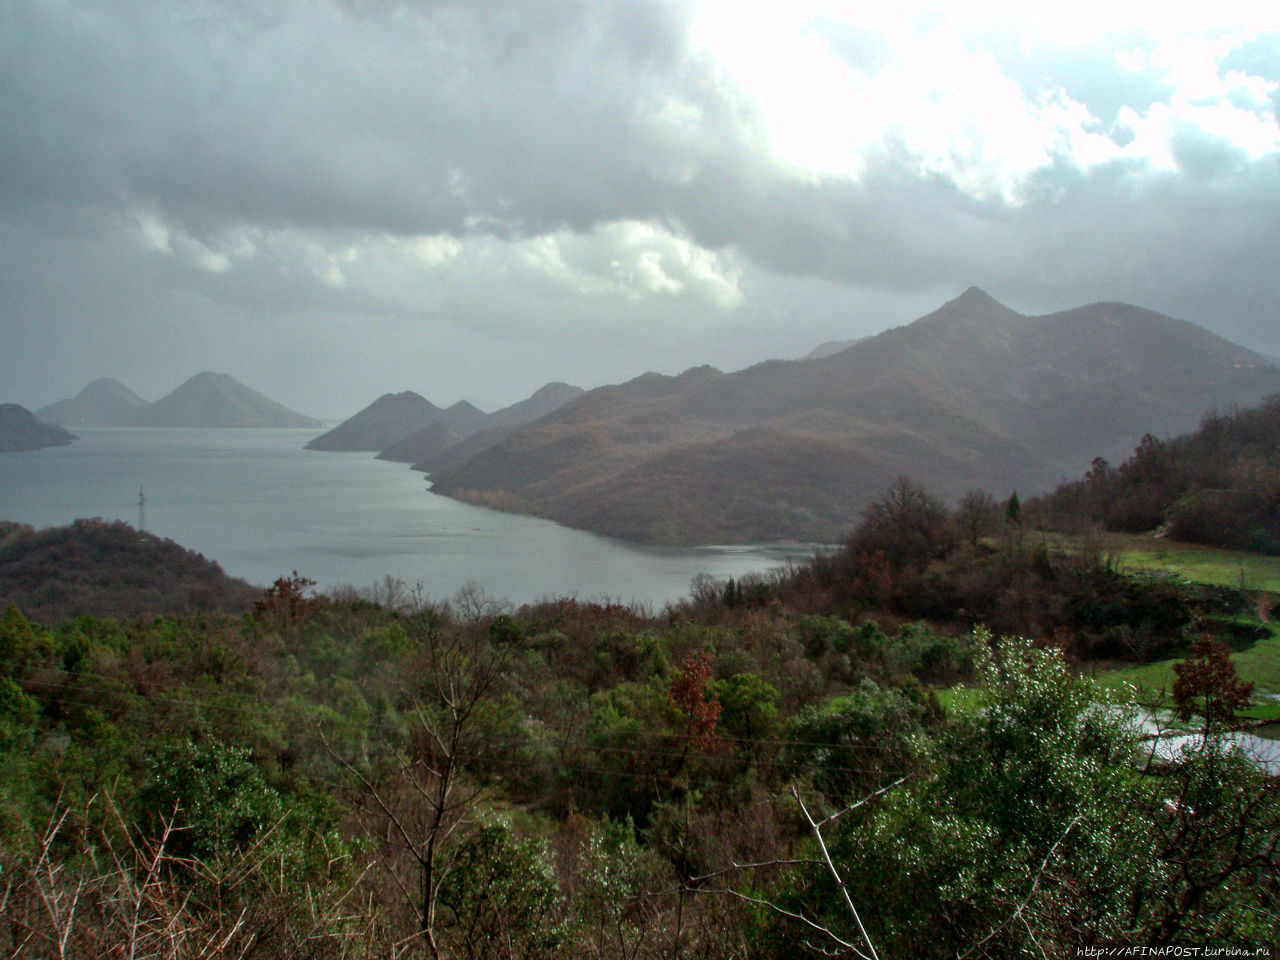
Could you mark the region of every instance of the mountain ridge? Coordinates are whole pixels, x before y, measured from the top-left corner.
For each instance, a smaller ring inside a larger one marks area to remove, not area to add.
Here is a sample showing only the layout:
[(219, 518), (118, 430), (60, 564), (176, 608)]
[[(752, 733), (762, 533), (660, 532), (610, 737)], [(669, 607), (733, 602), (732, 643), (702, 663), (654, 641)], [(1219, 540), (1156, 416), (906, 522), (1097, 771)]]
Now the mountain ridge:
[(555, 381), (545, 385), (528, 398), (488, 415), (464, 399), (443, 410), (414, 391), (384, 394), (372, 403), (306, 445), (307, 449), (327, 451), (356, 451), (377, 452), (380, 459), (414, 464), (416, 469), (429, 469), (425, 464), (433, 461), (463, 439), (484, 433), (490, 438), (550, 413), (583, 393), (583, 389)]
[(134, 425), (141, 411), (147, 406), (147, 402), (119, 381), (109, 377), (102, 377), (90, 383), (72, 398), (61, 400), (36, 411), (37, 417), (64, 427), (82, 426), (105, 427)]
[(1260, 356), (1189, 323), (1125, 304), (1100, 303), (1039, 317), (1021, 315), (974, 287), (928, 314), (822, 358), (766, 362), (732, 373), (696, 367), (674, 378), (649, 373), (618, 386), (601, 388), (461, 461), (454, 460), (434, 474), (435, 491), (473, 502), (507, 506), (574, 526), (635, 540), (680, 543), (739, 542), (766, 539), (831, 540), (853, 524), (858, 510), (897, 474), (910, 474), (948, 498), (974, 488), (1044, 490), (1099, 455), (1112, 456), (1129, 449), (1145, 432), (1178, 432), (1194, 424), (1206, 409), (1280, 391), (1280, 370)]

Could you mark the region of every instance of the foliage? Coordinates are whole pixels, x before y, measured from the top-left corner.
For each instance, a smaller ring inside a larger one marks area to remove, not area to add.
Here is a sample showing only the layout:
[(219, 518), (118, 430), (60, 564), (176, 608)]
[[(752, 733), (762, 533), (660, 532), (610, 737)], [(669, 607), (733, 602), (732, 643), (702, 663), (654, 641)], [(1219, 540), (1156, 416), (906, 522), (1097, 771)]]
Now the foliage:
[(1229, 651), (1223, 644), (1206, 635), (1195, 642), (1189, 658), (1173, 666), (1175, 677), (1172, 688), (1174, 706), (1179, 719), (1188, 720), (1194, 715), (1202, 716), (1206, 735), (1223, 725), (1232, 725), (1238, 712), (1250, 705), (1253, 685), (1240, 679), (1229, 659)]
[[(1072, 667), (1073, 658), (1121, 647), (1120, 630), (1176, 644), (1205, 611), (1229, 614), (1234, 595), (1121, 575), (1102, 557), (1051, 552), (1003, 522), (974, 541), (945, 510), (925, 549), (851, 546), (776, 577), (705, 588), (658, 614), (625, 606), (552, 599), (514, 609), (472, 589), (445, 605), (386, 586), (383, 605), (352, 595), (316, 599), (304, 577), (281, 578), (258, 610), (237, 616), (200, 613), (121, 621), (82, 616), (43, 626), (12, 607), (0, 621), (0, 891), (0, 950), (17, 958), (54, 955), (60, 929), (79, 955), (101, 955), (106, 942), (134, 943), (143, 957), (160, 925), (236, 950), (283, 957), (792, 957), (838, 943), (794, 918), (805, 916), (847, 942), (861, 942), (805, 814), (812, 811), (871, 939), (885, 956), (1012, 956), (1109, 938), (1143, 943), (1193, 935), (1262, 943), (1257, 911), (1275, 911), (1276, 786), (1217, 743), (1148, 769), (1124, 721)], [(1041, 625), (1051, 643), (1005, 640), (966, 627), (984, 619)], [(930, 685), (960, 683), (972, 688), (944, 714)], [(1217, 666), (1198, 690), (1231, 692)], [(901, 496), (933, 517), (930, 497)], [(64, 908), (81, 896), (73, 923)]]
[(501, 821), (480, 824), (461, 843), (438, 890), (441, 936), (449, 955), (474, 960), (520, 957), (527, 960), (559, 956), (564, 942), (556, 924), (562, 896), (544, 844), (532, 839), (517, 837), (509, 823)]
[(28, 617), (50, 623), (82, 614), (134, 618), (149, 615), (179, 615), (199, 610), (230, 612), (247, 610), (256, 592), (247, 583), (227, 576), (218, 564), (173, 542), (136, 529), (125, 523), (97, 518), (76, 520), (72, 525), (35, 531), (30, 528), (10, 528), (10, 535), (0, 536), (0, 605), (17, 604)]
[(1092, 523), (1111, 531), (1138, 532), (1165, 526), (1169, 535), (1188, 542), (1280, 555), (1280, 397), (1272, 397), (1257, 407), (1244, 410), (1234, 408), (1206, 415), (1197, 431), (1165, 442), (1147, 434), (1127, 461), (1116, 468), (1098, 458), (1082, 480), (1065, 483), (1033, 505), (1035, 515), (1052, 529), (1071, 530)]

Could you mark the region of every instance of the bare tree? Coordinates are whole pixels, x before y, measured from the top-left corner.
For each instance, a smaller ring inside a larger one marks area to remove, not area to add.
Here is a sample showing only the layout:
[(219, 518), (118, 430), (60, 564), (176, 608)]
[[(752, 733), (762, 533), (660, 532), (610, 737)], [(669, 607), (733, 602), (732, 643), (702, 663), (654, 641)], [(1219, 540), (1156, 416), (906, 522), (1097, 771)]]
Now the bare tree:
[(393, 879), (416, 912), (417, 930), (431, 958), (441, 957), (437, 926), (437, 904), (446, 861), (458, 833), (469, 819), (483, 792), (483, 761), (499, 750), (507, 718), (495, 695), (507, 666), (507, 652), (491, 647), (484, 632), (475, 628), (458, 630), (445, 626), (438, 617), (420, 617), (416, 622), (422, 645), (421, 656), (405, 688), (407, 728), (401, 741), (379, 743), (381, 760), (356, 760), (331, 751), (358, 783), (361, 808), (390, 846), (401, 850), (417, 868), (417, 891), (393, 871)]

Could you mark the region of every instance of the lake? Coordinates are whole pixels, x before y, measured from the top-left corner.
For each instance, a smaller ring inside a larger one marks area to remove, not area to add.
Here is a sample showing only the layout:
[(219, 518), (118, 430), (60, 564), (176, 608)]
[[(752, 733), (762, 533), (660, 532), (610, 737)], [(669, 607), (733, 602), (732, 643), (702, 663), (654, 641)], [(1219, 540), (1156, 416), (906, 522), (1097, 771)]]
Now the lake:
[(546, 521), (474, 507), (430, 493), (425, 477), (401, 464), (378, 461), (369, 453), (340, 454), (303, 450), (315, 430), (80, 429), (75, 444), (32, 452), (0, 454), (0, 518), (44, 527), (92, 516), (139, 523), (139, 489), (145, 490), (145, 528), (216, 560), (229, 574), (263, 585), (295, 570), (326, 588), (347, 584), (366, 589), (390, 574), (434, 599), (445, 599), (473, 580), (490, 595), (519, 603), (556, 595), (660, 605), (687, 595), (692, 577), (703, 572), (721, 578), (762, 571), (811, 554), (811, 549), (775, 545), (679, 548), (640, 545), (574, 530)]

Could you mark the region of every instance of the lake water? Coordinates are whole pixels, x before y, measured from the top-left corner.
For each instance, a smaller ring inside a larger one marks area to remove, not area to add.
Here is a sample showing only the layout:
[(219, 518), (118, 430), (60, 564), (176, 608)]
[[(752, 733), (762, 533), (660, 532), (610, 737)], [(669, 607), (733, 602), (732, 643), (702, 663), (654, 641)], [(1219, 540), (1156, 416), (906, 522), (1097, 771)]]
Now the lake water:
[(145, 489), (145, 528), (218, 561), (229, 574), (263, 585), (296, 569), (325, 588), (341, 585), (368, 588), (390, 575), (422, 588), (431, 599), (446, 599), (471, 580), (481, 585), (489, 595), (519, 603), (556, 595), (660, 605), (687, 595), (692, 578), (702, 572), (721, 578), (772, 568), (809, 551), (785, 546), (675, 548), (643, 546), (573, 530), (549, 522), (466, 505), (431, 493), (424, 477), (402, 465), (375, 460), (372, 454), (321, 453), (302, 449), (315, 430), (80, 429), (81, 439), (69, 446), (0, 455), (0, 518), (42, 526), (61, 525), (86, 516), (139, 522), (138, 494)]

